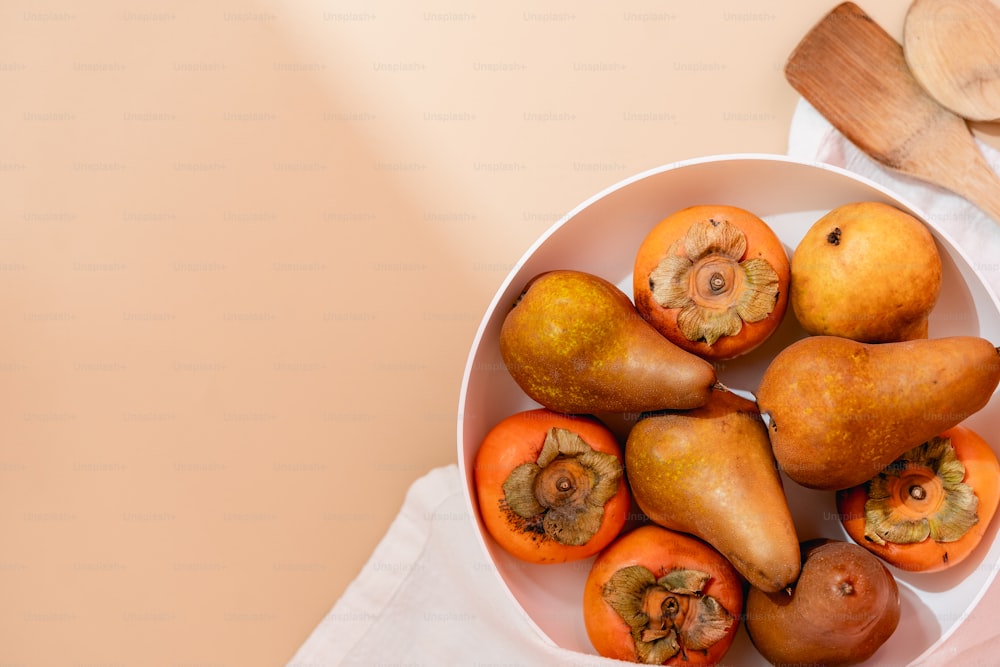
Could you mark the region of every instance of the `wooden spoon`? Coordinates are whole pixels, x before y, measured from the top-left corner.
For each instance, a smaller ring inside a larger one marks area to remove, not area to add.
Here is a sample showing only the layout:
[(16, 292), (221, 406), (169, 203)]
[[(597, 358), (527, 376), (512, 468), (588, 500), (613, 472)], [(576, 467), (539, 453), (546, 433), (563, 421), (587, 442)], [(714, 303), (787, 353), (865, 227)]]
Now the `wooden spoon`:
[(785, 74), (791, 85), (855, 145), (882, 164), (899, 172), (945, 188), (966, 198), (1000, 223), (1000, 180), (985, 161), (965, 120), (944, 108), (926, 93), (910, 72), (905, 62), (901, 45), (853, 2), (844, 2), (836, 7), (811, 30), (796, 47), (786, 63)]
[(959, 115), (971, 120), (990, 121), (1000, 119), (1000, 8), (988, 0), (914, 0), (907, 13), (904, 24), (903, 41), (904, 56), (915, 78), (939, 103)]

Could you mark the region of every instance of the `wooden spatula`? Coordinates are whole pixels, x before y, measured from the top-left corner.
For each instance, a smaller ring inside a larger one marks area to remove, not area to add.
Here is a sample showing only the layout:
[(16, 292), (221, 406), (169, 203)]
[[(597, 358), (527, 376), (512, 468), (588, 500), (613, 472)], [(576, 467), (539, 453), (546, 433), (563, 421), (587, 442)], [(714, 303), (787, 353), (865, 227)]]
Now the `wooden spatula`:
[(905, 61), (902, 46), (854, 2), (844, 2), (836, 7), (806, 35), (791, 54), (786, 64), (785, 75), (790, 84), (851, 142), (880, 163), (899, 172), (945, 188), (966, 198), (1000, 223), (1000, 178), (991, 170), (977, 146), (965, 120), (944, 108), (926, 93), (914, 78)]

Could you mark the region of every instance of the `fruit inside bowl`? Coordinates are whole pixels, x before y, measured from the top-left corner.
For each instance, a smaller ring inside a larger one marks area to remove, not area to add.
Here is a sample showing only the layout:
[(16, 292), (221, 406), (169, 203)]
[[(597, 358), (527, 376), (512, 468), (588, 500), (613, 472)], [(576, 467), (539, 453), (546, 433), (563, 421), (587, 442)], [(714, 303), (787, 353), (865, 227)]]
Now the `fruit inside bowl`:
[[(774, 231), (789, 259), (814, 223), (835, 208), (858, 201), (887, 203), (927, 223), (940, 257), (940, 293), (927, 317), (927, 337), (974, 336), (1000, 343), (1000, 303), (978, 277), (963, 252), (910, 205), (876, 184), (838, 168), (771, 155), (722, 155), (670, 164), (638, 174), (594, 195), (559, 221), (531, 246), (500, 287), (483, 318), (472, 345), (461, 387), (458, 432), (458, 459), (470, 510), (476, 518), (481, 545), (511, 599), (539, 633), (564, 648), (595, 656), (596, 652), (585, 628), (582, 600), (587, 575), (596, 556), (560, 563), (529, 563), (510, 554), (491, 537), (480, 517), (474, 477), (475, 456), (490, 430), (513, 413), (540, 408), (513, 376), (501, 354), (500, 338), (504, 320), (530, 280), (544, 273), (560, 270), (582, 271), (601, 278), (633, 297), (635, 257), (645, 238), (657, 224), (676, 211), (703, 204), (722, 204), (754, 213)], [(894, 664), (908, 664), (944, 641), (974, 607), (995, 576), (994, 564), (1000, 557), (996, 521), (984, 533), (980, 547), (956, 566), (932, 573), (893, 569), (901, 600), (900, 629), (878, 650), (877, 659)], [(789, 306), (777, 327), (743, 354), (710, 361), (718, 381), (733, 392), (753, 401), (769, 363), (783, 350), (811, 334), (802, 327)], [(835, 491), (805, 487), (780, 472), (793, 524), (800, 539), (850, 540), (839, 517)], [(1000, 433), (1000, 402), (994, 393), (986, 405), (964, 420), (963, 425), (983, 434)], [(742, 626), (725, 656), (726, 664), (767, 665)], [(640, 416), (636, 410), (599, 415), (623, 442)], [(635, 506), (627, 519), (633, 525), (649, 521)]]

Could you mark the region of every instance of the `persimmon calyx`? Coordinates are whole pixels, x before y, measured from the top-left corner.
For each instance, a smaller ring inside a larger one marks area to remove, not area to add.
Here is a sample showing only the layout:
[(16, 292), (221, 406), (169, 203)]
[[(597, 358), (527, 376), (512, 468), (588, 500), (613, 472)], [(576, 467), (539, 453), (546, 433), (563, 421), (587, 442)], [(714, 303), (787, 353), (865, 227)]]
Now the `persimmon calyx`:
[(531, 522), (532, 529), (562, 544), (577, 546), (585, 544), (600, 530), (605, 505), (617, 492), (623, 469), (620, 459), (612, 454), (596, 451), (576, 433), (567, 429), (555, 427), (548, 431), (540, 453), (535, 462), (529, 462), (517, 466), (503, 483), (506, 504), (514, 514)]
[(868, 482), (868, 497), (865, 503), (865, 538), (877, 544), (913, 544), (929, 539), (939, 542), (952, 542), (959, 539), (978, 522), (978, 499), (972, 487), (964, 482), (965, 466), (958, 458), (949, 438), (935, 437), (909, 451)]
[(645, 664), (662, 664), (679, 653), (684, 654), (690, 650), (706, 650), (726, 636), (736, 621), (717, 599), (702, 593), (712, 575), (696, 570), (679, 569), (668, 572), (658, 578), (648, 569), (638, 564), (618, 569), (603, 586), (602, 597), (619, 615), (629, 627), (638, 659)]
[(693, 223), (683, 238), (674, 242), (649, 277), (652, 298), (663, 308), (679, 310), (677, 318), (680, 332), (691, 341), (704, 340), (709, 346), (722, 337), (739, 334), (744, 323), (763, 320), (774, 310), (779, 294), (779, 276), (768, 260), (759, 257), (741, 261), (747, 249), (746, 235), (738, 226), (727, 221), (711, 218)]

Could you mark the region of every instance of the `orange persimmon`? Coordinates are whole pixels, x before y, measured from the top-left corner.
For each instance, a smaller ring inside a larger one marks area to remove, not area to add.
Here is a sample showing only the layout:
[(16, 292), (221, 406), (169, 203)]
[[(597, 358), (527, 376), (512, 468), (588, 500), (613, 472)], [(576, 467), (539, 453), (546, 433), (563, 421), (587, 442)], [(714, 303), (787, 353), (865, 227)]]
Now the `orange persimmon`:
[(595, 559), (585, 583), (583, 601), (585, 628), (592, 645), (601, 656), (649, 664), (682, 665), (717, 665), (729, 649), (739, 628), (744, 604), (744, 581), (729, 561), (711, 546), (691, 535), (648, 524), (621, 535)]
[(524, 561), (536, 563), (554, 563), (578, 560), (594, 555), (612, 541), (624, 527), (632, 502), (624, 473), (622, 449), (614, 433), (594, 416), (568, 415), (540, 408), (516, 413), (502, 420), (489, 431), (480, 446), (474, 464), (474, 480), (480, 515), (487, 532), (507, 552)]
[(837, 493), (838, 515), (848, 535), (856, 542), (887, 562), (903, 570), (915, 572), (931, 572), (946, 569), (964, 560), (979, 545), (1000, 503), (1000, 464), (990, 445), (973, 430), (961, 425), (952, 428), (905, 454), (868, 482)]
[(636, 254), (633, 271), (633, 297), (636, 308), (661, 334), (680, 347), (708, 360), (726, 360), (748, 353), (769, 338), (783, 320), (788, 305), (790, 281), (790, 260), (781, 241), (767, 223), (755, 214), (738, 207), (723, 205), (698, 205), (676, 211), (655, 225), (641, 243)]

